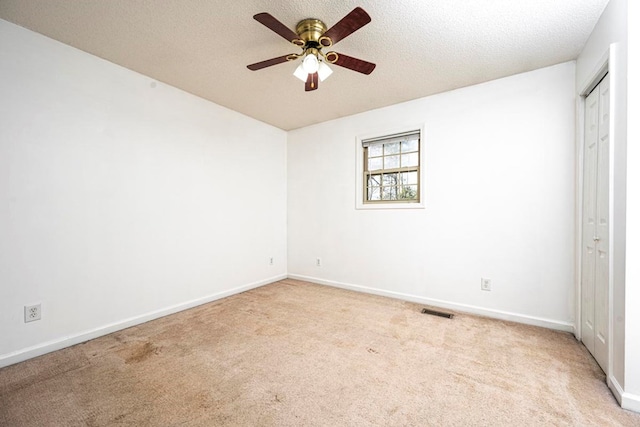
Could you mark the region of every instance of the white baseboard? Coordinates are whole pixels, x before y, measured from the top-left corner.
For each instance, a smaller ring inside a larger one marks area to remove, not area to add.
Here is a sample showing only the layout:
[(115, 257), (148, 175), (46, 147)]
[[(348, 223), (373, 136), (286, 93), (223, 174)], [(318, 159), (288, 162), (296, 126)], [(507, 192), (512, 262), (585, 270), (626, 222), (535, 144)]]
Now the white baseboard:
[(364, 286), (344, 283), (312, 277), (293, 274), (287, 276), (292, 279), (305, 281), (350, 290), (394, 298), (413, 302), (442, 308), (504, 320), (568, 332), (575, 334), (575, 327), (572, 323), (559, 321), (503, 311), (490, 309), (469, 305), (434, 299), (408, 294)]
[(623, 409), (624, 409), (640, 413), (640, 396), (635, 394), (629, 393), (624, 391), (615, 377), (609, 376), (607, 379), (607, 383), (609, 387), (612, 391), (616, 399)]
[(607, 384), (610, 389), (612, 392), (615, 398), (618, 402), (620, 405), (622, 402), (622, 396), (624, 393), (624, 391), (615, 377), (607, 375)]
[(626, 391), (622, 396), (621, 408), (640, 413), (640, 395), (628, 393)]
[(0, 355), (0, 368), (20, 362), (51, 352), (65, 348), (127, 328), (204, 304), (233, 295), (288, 278), (286, 274), (276, 276), (255, 282), (175, 305), (138, 316), (133, 317), (90, 330), (74, 335), (54, 340), (16, 351), (8, 354)]

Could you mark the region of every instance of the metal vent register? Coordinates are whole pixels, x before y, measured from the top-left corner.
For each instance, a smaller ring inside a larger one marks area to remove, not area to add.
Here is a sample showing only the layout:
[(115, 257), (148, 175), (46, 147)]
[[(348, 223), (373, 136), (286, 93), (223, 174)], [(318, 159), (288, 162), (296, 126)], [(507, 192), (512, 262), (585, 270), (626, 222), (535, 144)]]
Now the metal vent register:
[(426, 308), (423, 308), (421, 312), (422, 313), (440, 317), (449, 318), (449, 319), (453, 318), (453, 314), (434, 310)]

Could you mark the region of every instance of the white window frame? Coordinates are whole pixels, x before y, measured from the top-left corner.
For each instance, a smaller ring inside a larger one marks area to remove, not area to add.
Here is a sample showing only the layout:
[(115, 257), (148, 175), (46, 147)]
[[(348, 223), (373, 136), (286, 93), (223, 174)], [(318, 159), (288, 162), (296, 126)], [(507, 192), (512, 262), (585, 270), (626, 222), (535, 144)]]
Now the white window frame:
[[(425, 154), (426, 150), (424, 124), (420, 125), (406, 126), (399, 128), (381, 131), (357, 136), (355, 141), (356, 157), (356, 190), (355, 195), (356, 209), (370, 210), (371, 209), (425, 209), (425, 179), (426, 171)], [(364, 172), (364, 154), (363, 141), (373, 139), (399, 134), (412, 132), (419, 131), (420, 135), (419, 150), (419, 202), (403, 202), (397, 201), (365, 203), (364, 198), (364, 184), (363, 180)]]

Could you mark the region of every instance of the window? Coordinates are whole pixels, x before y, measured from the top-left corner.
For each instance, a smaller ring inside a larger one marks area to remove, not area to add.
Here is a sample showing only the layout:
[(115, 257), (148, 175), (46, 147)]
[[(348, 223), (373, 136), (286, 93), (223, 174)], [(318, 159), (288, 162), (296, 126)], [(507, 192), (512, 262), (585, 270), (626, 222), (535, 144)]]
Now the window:
[(363, 160), (362, 165), (363, 204), (420, 203), (420, 130), (381, 137), (361, 140)]

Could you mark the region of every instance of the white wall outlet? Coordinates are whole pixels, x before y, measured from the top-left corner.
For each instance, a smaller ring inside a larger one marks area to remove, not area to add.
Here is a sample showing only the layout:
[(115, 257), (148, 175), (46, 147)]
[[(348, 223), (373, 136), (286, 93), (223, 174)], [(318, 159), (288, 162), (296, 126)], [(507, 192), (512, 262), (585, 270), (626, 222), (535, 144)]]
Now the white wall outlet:
[(322, 263), (321, 258), (316, 258), (316, 266), (319, 267), (323, 264)]
[(485, 278), (481, 278), (481, 290), (486, 291), (491, 291), (491, 279)]
[(275, 258), (271, 257), (269, 259), (269, 265), (274, 265), (274, 259)]
[(24, 314), (25, 320), (24, 318), (25, 323), (36, 321), (41, 319), (41, 304), (37, 304), (35, 305), (25, 306), (24, 309)]

